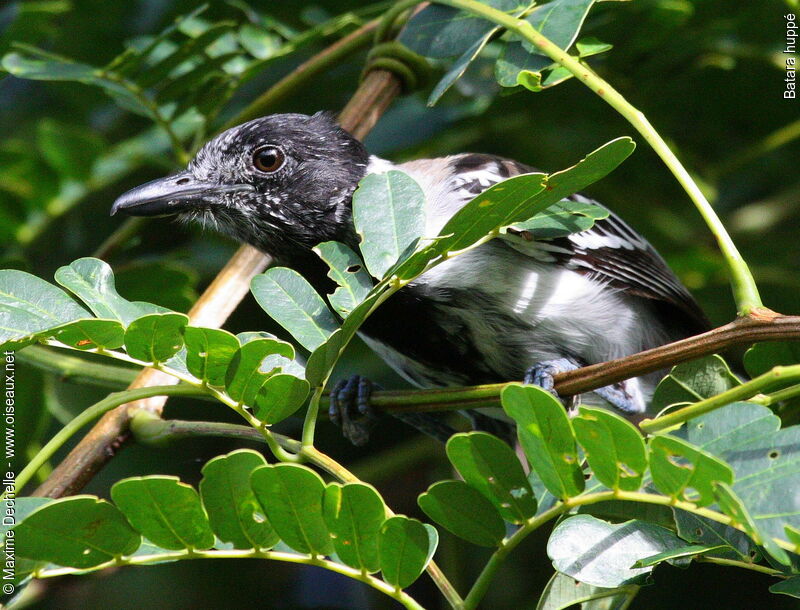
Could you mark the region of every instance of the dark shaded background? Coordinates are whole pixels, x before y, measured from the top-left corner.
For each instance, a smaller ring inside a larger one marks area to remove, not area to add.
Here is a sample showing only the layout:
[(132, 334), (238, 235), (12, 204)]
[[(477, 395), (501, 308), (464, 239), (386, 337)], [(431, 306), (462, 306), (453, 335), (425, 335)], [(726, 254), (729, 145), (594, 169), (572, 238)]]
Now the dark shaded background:
[[(800, 142), (796, 137), (783, 147), (764, 146), (768, 135), (798, 120), (798, 102), (782, 98), (784, 26), (789, 1), (639, 0), (631, 3), (606, 2), (595, 7), (583, 32), (614, 44), (612, 52), (591, 60), (593, 65), (650, 119), (705, 189), (752, 268), (767, 306), (784, 313), (800, 313), (800, 205)], [(572, 81), (539, 94), (497, 95), (480, 73), (487, 65), (478, 65), (460, 92), (452, 92), (434, 109), (425, 108), (426, 92), (398, 101), (366, 140), (371, 152), (399, 160), (469, 151), (498, 153), (546, 169), (563, 169), (609, 139), (630, 134), (640, 144), (634, 156), (589, 192), (621, 214), (660, 250), (717, 324), (730, 320), (735, 313), (721, 260), (712, 238), (676, 181), (625, 121), (584, 87)], [(128, 188), (172, 170), (168, 156), (153, 158), (132, 176), (91, 195), (65, 214), (57, 214), (34, 239), (22, 244), (18, 238), (31, 221), (30, 184), (54, 182), (54, 170), (38, 152), (42, 122), (92, 135), (105, 147), (147, 128), (146, 120), (118, 109), (100, 90), (75, 84), (22, 81), (0, 73), (0, 250), (3, 267), (22, 268), (49, 280), (57, 267), (93, 252), (122, 221), (107, 216), (112, 199)], [(236, 607), (256, 604), (267, 607), (389, 607), (391, 602), (359, 584), (322, 570), (255, 561), (194, 562), (110, 571), (99, 575), (41, 583), (40, 608)], [(73, 0), (57, 15), (21, 11), (19, 1), (0, 6), (0, 52), (7, 52), (11, 40), (26, 42), (99, 66), (120, 53), (126, 39), (158, 31), (177, 16), (197, 7), (198, 2), (145, 0), (123, 3), (94, 0)], [(108, 260), (117, 274), (122, 295), (185, 310), (236, 247), (222, 237), (161, 220), (150, 223), (140, 235)], [(342, 442), (337, 431), (323, 422), (319, 432), (320, 448), (346, 463), (378, 487), (394, 510), (420, 517), (414, 498), (433, 481), (449, 476), (442, 448), (397, 423), (385, 422), (368, 446), (357, 450)], [(632, 608), (795, 608), (789, 598), (768, 594), (769, 578), (718, 566), (694, 565), (688, 570), (660, 566), (654, 573), (655, 586), (643, 589)], [(104, 396), (104, 391), (75, 385), (20, 367), (18, 404), (27, 406), (17, 429), (32, 451), (66, 418)], [(237, 445), (210, 439), (183, 442), (164, 449), (129, 447), (86, 490), (107, 497), (109, 484), (125, 476), (168, 472), (196, 484), (203, 462)], [(552, 571), (544, 550), (547, 532), (538, 532), (517, 549), (491, 588), (483, 607), (532, 607)], [(275, 111), (340, 110), (357, 86), (363, 54), (325, 73)], [(255, 9), (301, 29), (322, 18), (364, 6), (359, 1), (252, 2)], [(443, 534), (437, 559), (462, 592), (473, 580), (489, 553)], [(321, 46), (279, 60), (243, 89), (224, 113), (228, 117)], [(342, 364), (341, 375), (356, 371), (392, 388), (403, 384), (360, 344)], [(235, 420), (227, 412), (208, 404), (170, 400), (167, 417)], [(275, 327), (249, 298), (226, 325), (234, 332)], [(411, 590), (430, 608), (442, 602), (425, 576)], [(210, 8), (206, 16), (242, 18), (241, 12), (221, 1)], [(299, 421), (282, 423), (284, 433), (298, 432)]]

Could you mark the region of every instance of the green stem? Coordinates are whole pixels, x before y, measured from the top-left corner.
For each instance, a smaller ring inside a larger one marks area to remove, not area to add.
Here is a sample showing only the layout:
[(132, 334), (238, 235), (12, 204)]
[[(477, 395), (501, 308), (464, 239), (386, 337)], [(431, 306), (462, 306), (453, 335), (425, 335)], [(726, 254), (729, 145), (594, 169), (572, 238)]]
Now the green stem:
[(763, 402), (759, 403), (766, 406), (770, 406), (777, 403), (785, 401), (800, 395), (800, 385), (796, 385), (771, 393), (765, 396)]
[(747, 382), (719, 394), (653, 419), (646, 419), (639, 423), (639, 428), (643, 431), (649, 433), (655, 433), (679, 424), (739, 400), (745, 400), (752, 397), (778, 382), (783, 383), (789, 381), (800, 380), (800, 365), (793, 365), (789, 366), (779, 366)]
[(787, 575), (779, 570), (758, 564), (738, 560), (707, 556), (702, 555), (694, 557), (694, 561), (741, 568), (780, 578), (787, 578)]
[(150, 555), (139, 555), (121, 558), (86, 570), (79, 570), (75, 568), (65, 568), (43, 569), (35, 572), (33, 577), (41, 579), (79, 573), (83, 574), (117, 566), (131, 566), (152, 564), (168, 561), (195, 559), (266, 559), (289, 563), (318, 566), (362, 582), (396, 600), (406, 608), (417, 610), (424, 610), (422, 606), (407, 594), (382, 580), (357, 569), (329, 560), (287, 552), (255, 550), (182, 550)]
[[(762, 305), (758, 290), (750, 271), (714, 210), (688, 172), (644, 115), (632, 105), (607, 82), (594, 72), (590, 67), (560, 48), (540, 33), (527, 21), (518, 19), (475, 0), (433, 0), (433, 2), (464, 10), (498, 24), (515, 33), (532, 44), (541, 52), (565, 68), (622, 115), (641, 134), (670, 170), (692, 200), (716, 239), (728, 267), (733, 292), (739, 314), (746, 315)], [(415, 5), (415, 0), (397, 3), (392, 12)]]
[(318, 418), (320, 402), (325, 385), (327, 382), (327, 377), (324, 382), (315, 388), (307, 410), (304, 421), (301, 439), (303, 448), (309, 447), (313, 448), (316, 423)]
[(57, 450), (79, 430), (113, 408), (130, 402), (155, 396), (195, 396), (197, 392), (195, 388), (185, 385), (171, 385), (167, 386), (154, 386), (112, 393), (107, 397), (91, 406), (79, 414), (56, 434), (30, 461), (15, 479), (15, 489), (22, 489), (42, 466), (54, 455)]
[(251, 103), (223, 126), (221, 132), (238, 124), (261, 116), (291, 95), (295, 91), (307, 84), (313, 77), (357, 51), (367, 46), (377, 25), (377, 21), (372, 21), (338, 41), (323, 51), (312, 57), (279, 81)]
[(135, 378), (137, 374), (135, 370), (118, 366), (91, 362), (83, 358), (62, 354), (41, 346), (32, 345), (21, 350), (16, 354), (19, 361), (41, 370), (55, 374), (62, 381), (91, 385), (113, 389), (119, 389), (127, 387)]

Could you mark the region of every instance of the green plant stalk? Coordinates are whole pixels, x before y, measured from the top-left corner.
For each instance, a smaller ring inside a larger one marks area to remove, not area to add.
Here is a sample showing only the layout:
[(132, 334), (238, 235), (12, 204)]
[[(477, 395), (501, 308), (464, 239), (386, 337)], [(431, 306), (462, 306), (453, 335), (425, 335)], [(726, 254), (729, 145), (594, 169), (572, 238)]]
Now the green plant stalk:
[(194, 559), (266, 559), (290, 563), (317, 566), (349, 577), (364, 583), (394, 599), (407, 608), (415, 610), (425, 610), (422, 606), (407, 594), (382, 580), (357, 569), (329, 560), (287, 552), (256, 550), (183, 550), (157, 554), (123, 557), (89, 569), (64, 568), (44, 569), (34, 572), (34, 578), (40, 579), (57, 577), (72, 574), (84, 574), (118, 566), (130, 566), (154, 564), (167, 561)]
[(763, 397), (763, 401), (760, 401), (760, 404), (764, 404), (766, 406), (770, 406), (777, 403), (788, 400), (797, 396), (800, 396), (800, 385), (796, 385), (771, 393)]
[[(727, 264), (734, 297), (739, 314), (745, 316), (762, 305), (758, 290), (750, 271), (716, 213), (691, 176), (642, 112), (629, 103), (626, 99), (587, 65), (558, 47), (534, 28), (529, 22), (516, 18), (475, 0), (431, 0), (435, 3), (450, 6), (484, 18), (517, 34), (567, 70), (615, 109), (639, 132), (667, 166), (692, 200), (717, 241), (723, 256)], [(396, 14), (419, 3), (415, 0), (398, 3), (387, 15)]]
[(646, 419), (639, 423), (639, 428), (643, 431), (649, 433), (655, 433), (679, 424), (739, 400), (745, 400), (754, 396), (778, 382), (783, 383), (790, 381), (800, 381), (800, 365), (793, 365), (789, 366), (778, 366), (754, 379), (719, 394), (654, 419)]
[(694, 561), (741, 568), (768, 575), (780, 578), (788, 578), (789, 576), (779, 570), (758, 564), (738, 560), (715, 557), (701, 555), (695, 557)]
[[(556, 504), (545, 512), (530, 519), (509, 537), (503, 540), (484, 567), (464, 601), (464, 609), (476, 608), (485, 594), (495, 574), (506, 557), (524, 538), (550, 520), (564, 514), (574, 508), (611, 500), (619, 500), (666, 506), (680, 509), (712, 520), (734, 528), (747, 534), (742, 527), (725, 514), (666, 496), (640, 492), (632, 492), (617, 490), (613, 490), (572, 497)], [(791, 552), (795, 551), (795, 545), (779, 539), (773, 539), (778, 545)]]
[(117, 366), (90, 362), (82, 358), (56, 353), (42, 346), (31, 345), (19, 351), (16, 355), (19, 361), (41, 370), (55, 374), (60, 380), (114, 389), (126, 388), (136, 376), (137, 371)]
[[(45, 444), (16, 477), (15, 482), (15, 489), (21, 489), (26, 485), (39, 469), (45, 463), (56, 453), (70, 437), (83, 427), (98, 418), (106, 412), (120, 405), (146, 398), (163, 395), (172, 396), (196, 396), (196, 389), (185, 385), (170, 385), (168, 386), (154, 386), (112, 393), (107, 397), (84, 410), (58, 432), (49, 442)], [(2, 498), (6, 498), (6, 492), (3, 492)]]
[(372, 21), (334, 44), (326, 50), (314, 56), (280, 80), (252, 102), (222, 127), (220, 131), (233, 127), (241, 123), (261, 116), (307, 83), (316, 75), (361, 49), (366, 47), (372, 37), (377, 21)]

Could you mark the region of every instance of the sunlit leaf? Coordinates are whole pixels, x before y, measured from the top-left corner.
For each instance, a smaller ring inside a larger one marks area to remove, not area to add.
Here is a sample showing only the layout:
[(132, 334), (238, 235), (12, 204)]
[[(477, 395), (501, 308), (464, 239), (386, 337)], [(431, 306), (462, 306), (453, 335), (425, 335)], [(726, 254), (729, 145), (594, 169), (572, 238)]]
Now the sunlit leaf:
[(360, 248), (366, 265), (371, 275), (380, 279), (405, 254), (410, 253), (425, 230), (425, 194), (414, 179), (401, 171), (391, 170), (385, 173), (368, 175), (362, 179), (353, 195), (353, 221), (357, 232), (361, 238)]
[(302, 406), (308, 395), (310, 388), (308, 381), (288, 374), (275, 374), (267, 379), (265, 383), (261, 386), (256, 396), (254, 413), (257, 418), (266, 424), (275, 424), (290, 416)]
[(505, 526), (497, 509), (480, 493), (462, 481), (440, 481), (429, 487), (427, 491), (419, 496), (418, 503), (426, 515), (455, 535), (480, 546), (497, 546), (505, 536)]
[(367, 295), (373, 287), (373, 282), (370, 276), (363, 268), (363, 263), (357, 254), (341, 243), (333, 241), (321, 243), (314, 247), (315, 251), (329, 267), (328, 276), (338, 284), (338, 288), (329, 298), (330, 303), (337, 312), (344, 317), (356, 307)]
[(448, 457), (465, 481), (490, 501), (505, 520), (514, 523), (521, 523), (536, 514), (537, 502), (517, 456), (509, 446), (498, 438), (482, 432), (455, 434), (448, 440), (446, 448)]
[(584, 449), (585, 456), (596, 478), (609, 488), (635, 492), (640, 486), (647, 467), (647, 455), (643, 439), (637, 429), (625, 419), (607, 410), (580, 407), (579, 415), (572, 419), (572, 425), (577, 439)]
[(339, 326), (335, 318), (322, 299), (308, 282), (297, 272), (287, 268), (277, 267), (269, 269), (264, 273), (253, 278), (251, 285), (251, 289), (258, 303), (271, 317), (288, 331), (302, 346), (311, 351), (322, 345)]
[(224, 330), (187, 326), (184, 331), (184, 338), (187, 351), (186, 364), (190, 373), (210, 385), (217, 386), (224, 386), (226, 372), (234, 356), (238, 352), (240, 345), (236, 337)]
[(617, 524), (611, 524), (588, 515), (577, 515), (568, 518), (558, 524), (553, 531), (548, 542), (547, 552), (557, 570), (583, 583), (599, 587), (612, 588), (623, 585), (640, 583), (653, 567), (631, 568), (636, 561), (671, 549), (684, 547), (685, 543), (667, 529), (647, 522), (635, 520)]
[(577, 447), (574, 434), (565, 409), (551, 394), (535, 386), (525, 386), (517, 384), (511, 384), (502, 390), (501, 398), (504, 410), (517, 424), (517, 431), (520, 442), (530, 465), (536, 472), (547, 489), (557, 498), (566, 498), (580, 494), (584, 488), (584, 477), (578, 461)]
[(178, 353), (183, 346), (183, 331), (188, 322), (188, 318), (185, 314), (167, 313), (165, 314), (150, 314), (134, 320), (128, 327), (125, 334), (125, 344), (127, 352), (132, 357), (147, 362), (157, 363), (166, 361)]
[(101, 349), (117, 349), (123, 345), (125, 329), (117, 320), (88, 319), (75, 321), (54, 330), (50, 336), (59, 342), (78, 350)]

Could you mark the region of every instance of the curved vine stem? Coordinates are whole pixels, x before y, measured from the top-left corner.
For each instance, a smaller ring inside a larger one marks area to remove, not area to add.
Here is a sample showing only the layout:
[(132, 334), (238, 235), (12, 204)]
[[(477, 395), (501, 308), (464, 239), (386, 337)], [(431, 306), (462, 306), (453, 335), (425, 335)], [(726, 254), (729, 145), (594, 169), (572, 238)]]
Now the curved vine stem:
[[(751, 273), (745, 262), (713, 208), (691, 176), (643, 113), (630, 104), (621, 94), (587, 65), (560, 48), (540, 33), (529, 23), (474, 0), (431, 0), (435, 3), (457, 8), (486, 19), (515, 33), (534, 46), (542, 53), (565, 68), (617, 111), (640, 133), (662, 160), (688, 194), (716, 239), (727, 265), (733, 292), (739, 314), (745, 316), (762, 305), (758, 290)], [(418, 4), (418, 0), (409, 0), (397, 4), (386, 15), (386, 19), (392, 19), (407, 9)]]

